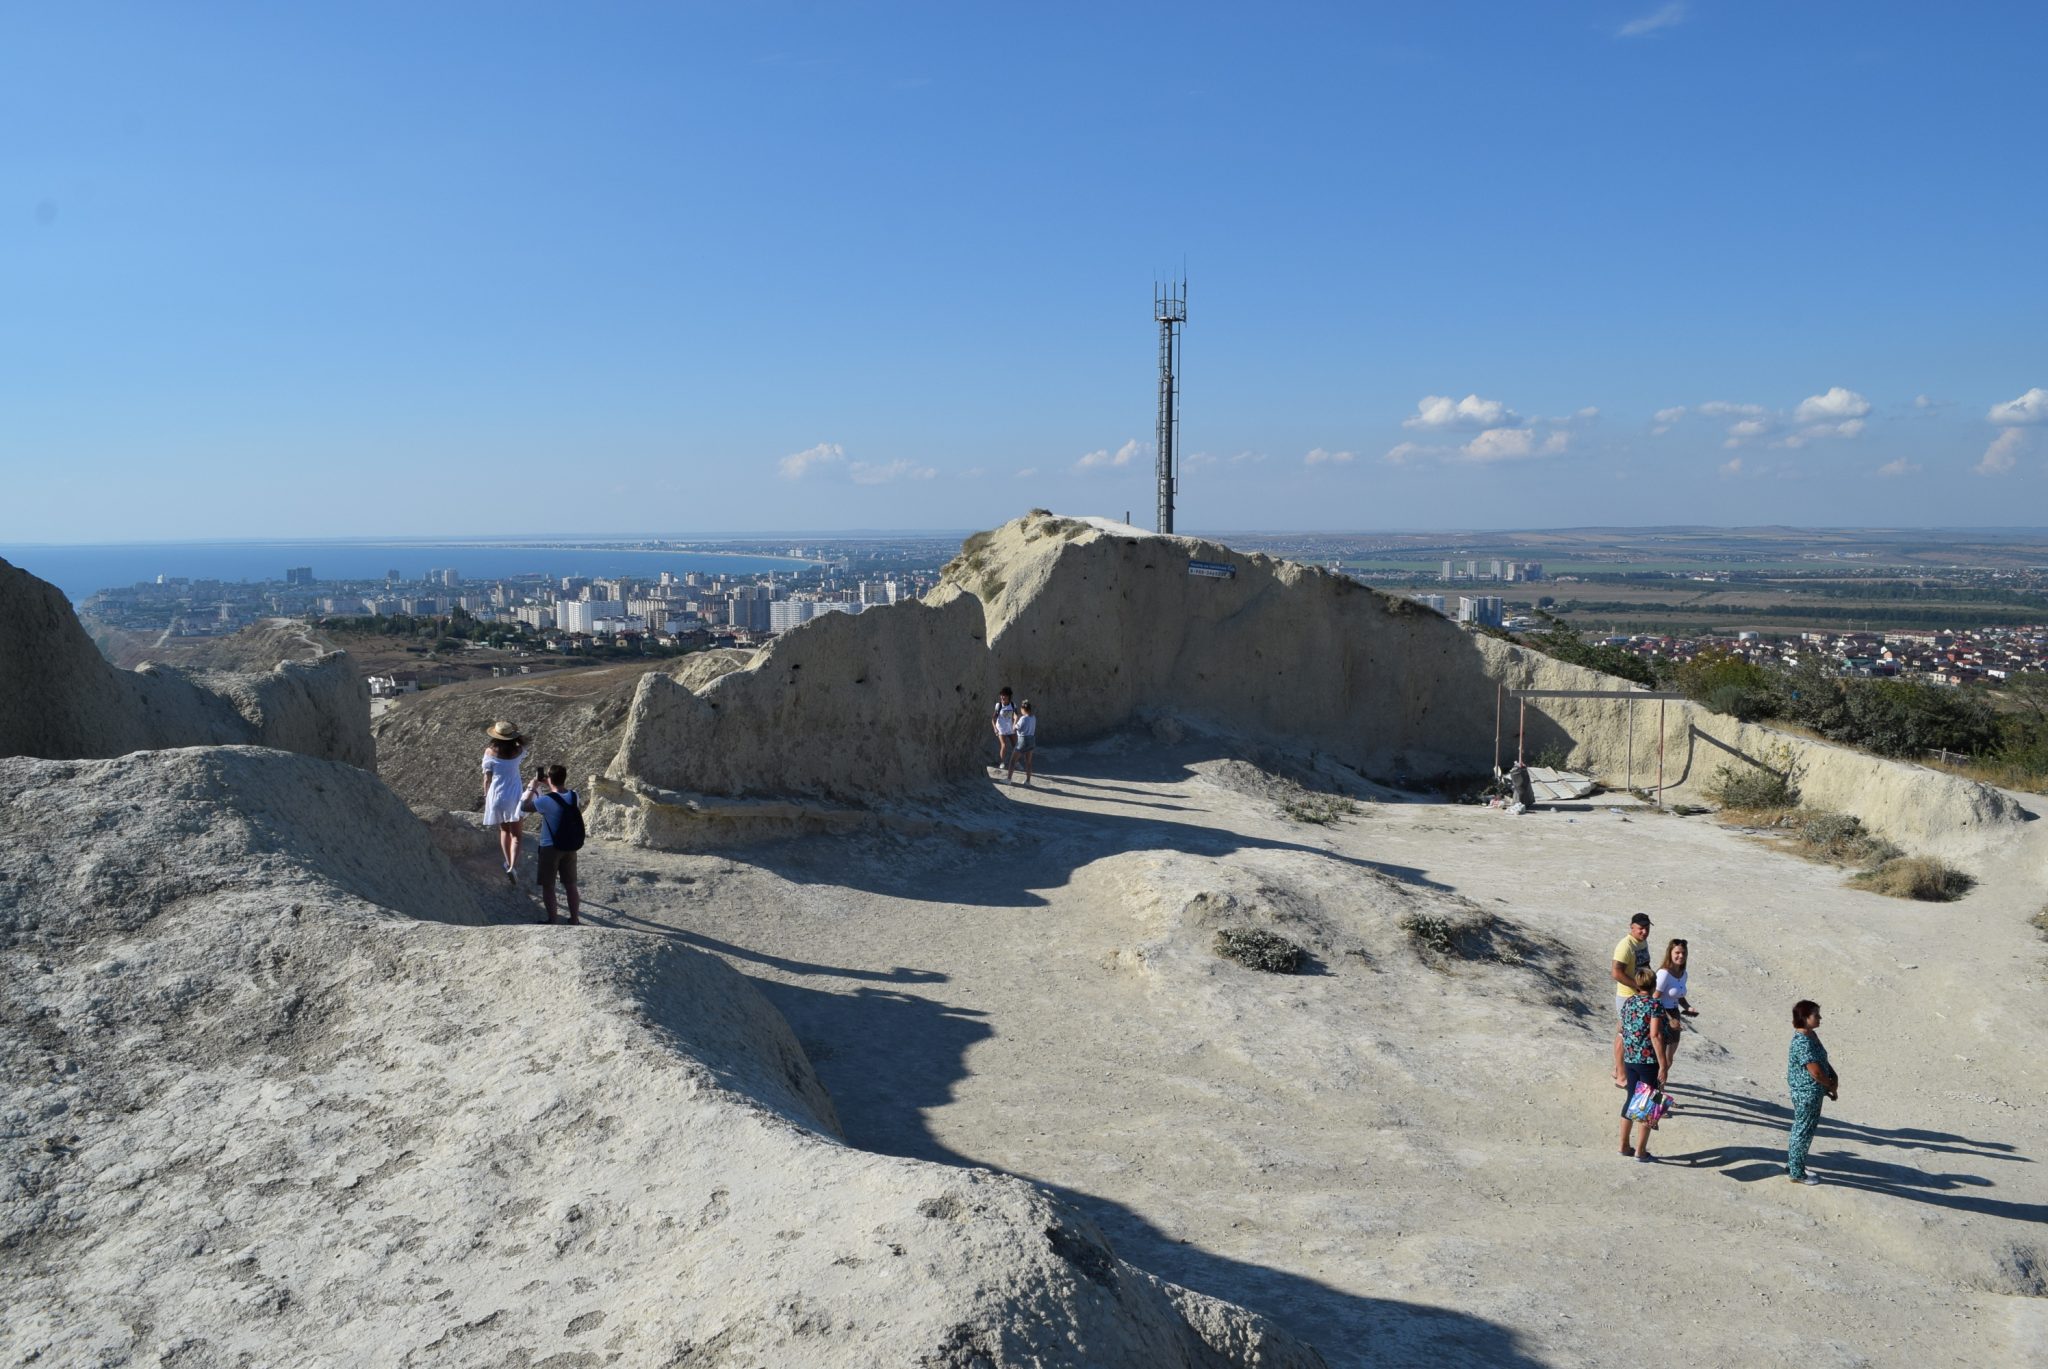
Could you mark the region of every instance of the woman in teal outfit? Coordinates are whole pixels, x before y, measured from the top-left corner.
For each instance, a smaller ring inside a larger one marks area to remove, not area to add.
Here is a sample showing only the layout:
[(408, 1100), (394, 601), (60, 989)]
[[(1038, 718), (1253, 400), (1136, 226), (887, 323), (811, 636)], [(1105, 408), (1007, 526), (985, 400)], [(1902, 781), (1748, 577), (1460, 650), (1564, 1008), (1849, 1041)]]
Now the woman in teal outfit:
[(1803, 999), (1792, 1007), (1792, 1021), (1796, 1030), (1790, 1042), (1787, 1078), (1794, 1109), (1788, 1148), (1788, 1178), (1797, 1183), (1815, 1186), (1820, 1181), (1805, 1170), (1805, 1159), (1820, 1117), (1823, 1096), (1830, 1100), (1838, 1097), (1839, 1079), (1829, 1063), (1827, 1052), (1816, 1032), (1822, 1018), (1819, 1004)]

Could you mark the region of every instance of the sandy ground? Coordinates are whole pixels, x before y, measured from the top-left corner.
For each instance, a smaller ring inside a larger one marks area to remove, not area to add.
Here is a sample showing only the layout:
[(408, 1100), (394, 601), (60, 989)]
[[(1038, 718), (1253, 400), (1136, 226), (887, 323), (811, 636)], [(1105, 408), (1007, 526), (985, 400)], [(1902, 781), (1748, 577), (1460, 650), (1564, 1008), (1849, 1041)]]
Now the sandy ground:
[[(1087, 1204), (1126, 1258), (1176, 1282), (1265, 1311), (1314, 1342), (1333, 1363), (1639, 1364), (1652, 1338), (1697, 1364), (1982, 1365), (2048, 1362), (2048, 1126), (2040, 1004), (2048, 947), (2026, 922), (2042, 905), (2048, 824), (2028, 824), (1961, 904), (1919, 906), (1845, 888), (1840, 874), (1709, 823), (1601, 801), (1520, 817), (1478, 808), (1372, 801), (1331, 827), (1290, 822), (1254, 776), (1196, 745), (1125, 736), (1083, 751), (1049, 752), (1038, 784), (963, 789), (958, 841), (870, 837), (785, 843), (713, 858), (591, 847), (584, 859), (591, 922), (671, 936), (719, 953), (756, 980), (803, 1040), (854, 1144), (882, 1152), (1007, 1171), (1049, 1184)], [(1620, 1093), (1611, 1085), (1609, 952), (1636, 910), (1692, 943), (1697, 1020), (1673, 1075), (1681, 1110), (1658, 1132), (1659, 1164), (1639, 1165), (1615, 1153)], [(1803, 996), (1824, 1004), (1823, 1036), (1843, 1079), (1809, 1161), (1824, 1184), (1802, 1189), (1783, 1178), (1789, 1006)], [(1520, 964), (1425, 955), (1399, 924), (1415, 914), (1506, 917)], [(1241, 923), (1290, 929), (1317, 952), (1309, 974), (1264, 976), (1211, 955), (1214, 927)]]

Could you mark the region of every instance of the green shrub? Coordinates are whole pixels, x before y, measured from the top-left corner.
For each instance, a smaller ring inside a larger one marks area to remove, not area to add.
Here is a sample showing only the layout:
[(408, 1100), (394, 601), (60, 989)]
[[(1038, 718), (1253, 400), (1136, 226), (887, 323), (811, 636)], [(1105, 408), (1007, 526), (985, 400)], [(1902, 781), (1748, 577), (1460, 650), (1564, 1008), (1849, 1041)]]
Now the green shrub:
[(1442, 917), (1424, 913), (1410, 913), (1400, 919), (1398, 925), (1424, 949), (1446, 956), (1456, 954), (1457, 938), (1449, 922)]
[(1766, 763), (1725, 764), (1719, 767), (1708, 787), (1708, 795), (1725, 808), (1746, 809), (1781, 809), (1794, 807), (1798, 804), (1797, 768), (1787, 753), (1765, 758), (1766, 762), (1774, 760), (1780, 762), (1775, 767)]
[(1780, 674), (1730, 652), (1709, 649), (1676, 668), (1674, 682), (1680, 690), (1712, 710), (1748, 722), (1777, 716), (1782, 706)]
[(1992, 712), (1985, 701), (1960, 689), (1931, 686), (1899, 680), (1851, 681), (1843, 695), (1843, 715), (1836, 738), (1887, 756), (1913, 757), (1926, 750), (1941, 749), (1975, 755), (1992, 748), (1999, 734)]
[(1216, 954), (1252, 969), (1270, 973), (1290, 974), (1299, 971), (1305, 956), (1303, 948), (1268, 930), (1253, 928), (1249, 929), (1221, 929), (1216, 934), (1212, 948)]
[(1653, 688), (1657, 678), (1649, 662), (1634, 652), (1615, 646), (1588, 644), (1566, 621), (1539, 609), (1536, 616), (1544, 623), (1543, 631), (1525, 635), (1517, 640), (1555, 659), (1632, 681)]
[(1552, 744), (1541, 749), (1536, 753), (1531, 763), (1535, 767), (1561, 771), (1570, 769), (1572, 747), (1567, 744)]
[(1972, 877), (1937, 859), (1926, 857), (1898, 857), (1884, 862), (1875, 869), (1856, 876), (1850, 882), (1857, 887), (1894, 897), (1928, 901), (1952, 901), (1963, 896), (1974, 884)]

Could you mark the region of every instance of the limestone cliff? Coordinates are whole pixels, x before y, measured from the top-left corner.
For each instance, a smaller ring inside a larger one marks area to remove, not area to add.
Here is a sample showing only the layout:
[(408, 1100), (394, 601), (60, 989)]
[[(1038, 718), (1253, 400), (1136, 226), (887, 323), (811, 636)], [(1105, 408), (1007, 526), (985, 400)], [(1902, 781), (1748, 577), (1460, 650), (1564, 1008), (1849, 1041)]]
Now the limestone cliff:
[(52, 758), (108, 757), (139, 750), (192, 745), (249, 744), (275, 747), (367, 767), (374, 764), (366, 688), (343, 653), (324, 653), (311, 660), (284, 660), (259, 671), (190, 673), (164, 666), (146, 666), (135, 672), (120, 671), (101, 658), (60, 590), (20, 569), (0, 560), (0, 754)]

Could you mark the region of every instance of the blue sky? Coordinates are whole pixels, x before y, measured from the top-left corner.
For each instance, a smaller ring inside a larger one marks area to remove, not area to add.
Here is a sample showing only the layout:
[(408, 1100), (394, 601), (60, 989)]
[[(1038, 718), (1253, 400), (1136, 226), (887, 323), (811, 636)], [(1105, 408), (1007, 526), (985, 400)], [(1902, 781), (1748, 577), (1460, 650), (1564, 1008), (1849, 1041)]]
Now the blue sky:
[(1182, 528), (1342, 529), (1667, 523), (2048, 524), (2048, 190), (2042, 171), (2048, 11), (2036, 5), (1654, 3), (1354, 5), (571, 4), (12, 6), (0, 48), (0, 543), (142, 538), (976, 527), (1037, 507), (1149, 516), (1154, 383), (1153, 277), (1188, 263)]

